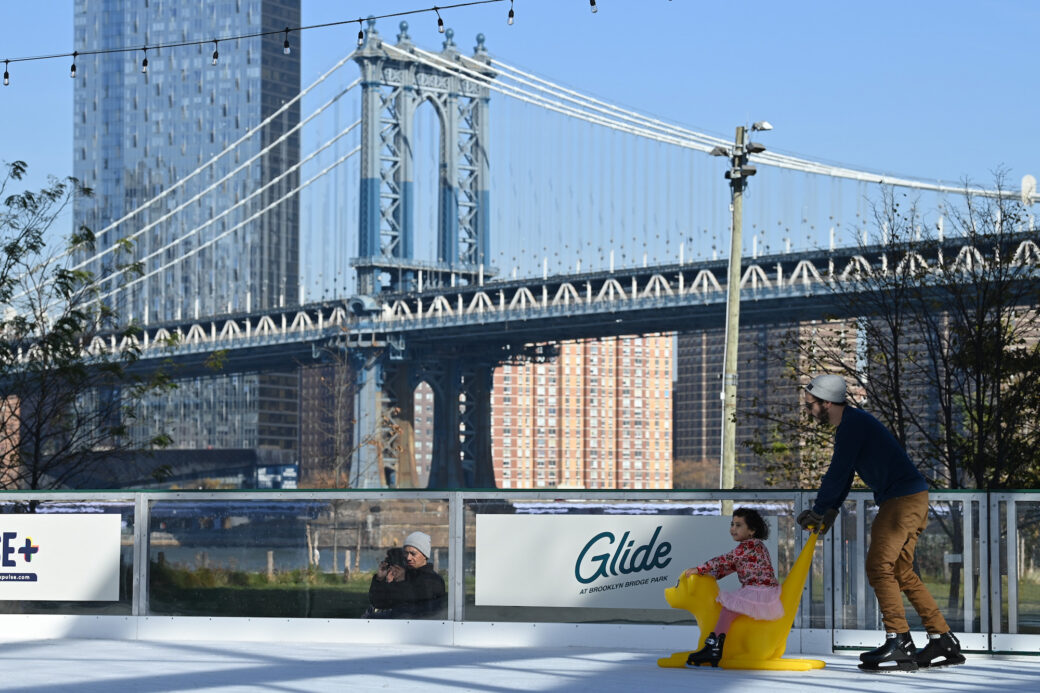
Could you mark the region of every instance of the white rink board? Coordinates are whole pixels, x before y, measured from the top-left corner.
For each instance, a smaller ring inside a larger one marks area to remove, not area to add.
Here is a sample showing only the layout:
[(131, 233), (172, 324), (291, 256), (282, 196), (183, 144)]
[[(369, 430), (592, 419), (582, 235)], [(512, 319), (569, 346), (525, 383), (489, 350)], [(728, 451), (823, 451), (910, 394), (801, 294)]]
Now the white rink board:
[(120, 537), (121, 519), (120, 514), (88, 514), (34, 515), (0, 515), (0, 600), (89, 601), (117, 601), (119, 596)]
[[(476, 516), (476, 605), (668, 609), (662, 590), (675, 584), (683, 570), (734, 549), (736, 545), (729, 535), (730, 517), (595, 515), (487, 515)], [(766, 544), (776, 565), (775, 518), (766, 518), (773, 531)], [(719, 581), (722, 590), (739, 588), (735, 575)]]

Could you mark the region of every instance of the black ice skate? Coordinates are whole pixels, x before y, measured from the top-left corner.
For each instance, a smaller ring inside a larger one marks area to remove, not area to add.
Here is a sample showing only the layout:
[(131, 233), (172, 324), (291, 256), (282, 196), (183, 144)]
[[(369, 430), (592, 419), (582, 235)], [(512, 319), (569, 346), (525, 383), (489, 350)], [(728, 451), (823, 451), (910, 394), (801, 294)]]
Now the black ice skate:
[(704, 647), (696, 652), (691, 653), (687, 659), (687, 666), (698, 666), (710, 663), (712, 667), (717, 667), (720, 660), (721, 660), (724, 643), (726, 637), (724, 633), (717, 636), (713, 631), (706, 639)]
[(925, 668), (929, 667), (934, 668), (961, 664), (965, 662), (965, 657), (961, 654), (959, 640), (950, 632), (940, 634), (929, 634), (928, 644), (920, 651), (916, 653), (915, 659), (919, 667)]
[(909, 632), (904, 633), (887, 633), (885, 643), (878, 648), (861, 654), (859, 658), (863, 661), (859, 666), (860, 670), (877, 672), (898, 671), (915, 671), (919, 668), (915, 656), (916, 650)]

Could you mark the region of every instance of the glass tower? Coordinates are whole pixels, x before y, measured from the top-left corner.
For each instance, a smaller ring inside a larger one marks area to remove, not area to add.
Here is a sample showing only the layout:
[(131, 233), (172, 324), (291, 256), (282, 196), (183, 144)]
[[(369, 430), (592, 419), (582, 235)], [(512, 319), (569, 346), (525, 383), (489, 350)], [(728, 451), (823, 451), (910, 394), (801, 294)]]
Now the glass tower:
[[(200, 4), (171, 0), (75, 0), (75, 47), (82, 54), (107, 48), (133, 51), (79, 56), (74, 99), (74, 175), (94, 190), (94, 197), (77, 203), (75, 220), (99, 234), (95, 254), (78, 259), (100, 278), (99, 289), (123, 321), (135, 320), (150, 325), (292, 305), (299, 301), (299, 236), (298, 173), (289, 170), (299, 161), (299, 134), (289, 132), (300, 120), (299, 104), (282, 108), (300, 89), (300, 35), (294, 33), (291, 53), (283, 53), (284, 28), (300, 26), (300, 0), (214, 0)], [(283, 371), (198, 378), (166, 396), (147, 403), (138, 424), (152, 432), (160, 425), (174, 434), (174, 447), (261, 448), (296, 449), (298, 434), (298, 374)], [(137, 262), (139, 275), (112, 273), (118, 263)], [(160, 48), (154, 46), (205, 40), (205, 45)], [(131, 249), (120, 256), (107, 251), (121, 242)], [(220, 40), (230, 36), (275, 32), (246, 39)]]

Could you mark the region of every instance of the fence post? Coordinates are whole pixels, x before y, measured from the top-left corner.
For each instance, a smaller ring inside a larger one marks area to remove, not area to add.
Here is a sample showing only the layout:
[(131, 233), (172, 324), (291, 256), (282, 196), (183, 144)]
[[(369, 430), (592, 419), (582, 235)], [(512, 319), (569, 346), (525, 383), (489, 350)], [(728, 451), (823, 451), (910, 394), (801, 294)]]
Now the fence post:
[(1001, 610), (1002, 602), (1000, 572), (1000, 529), (999, 498), (987, 490), (988, 508), (986, 524), (989, 540), (986, 547), (986, 555), (987, 559), (985, 575), (989, 576), (985, 584), (980, 585), (980, 593), (983, 599), (982, 610), (985, 630), (987, 624), (990, 637), (990, 649), (993, 649), (992, 635), (1001, 633)]
[(464, 523), (464, 501), (461, 493), (456, 491), (449, 493), (449, 576), (448, 603), (449, 619), (453, 621), (463, 621), (465, 598), (464, 561), (465, 540)]
[(1006, 510), (1006, 530), (1007, 534), (1005, 543), (1006, 549), (1008, 611), (1008, 634), (1018, 634), (1017, 614), (1018, 610), (1018, 550), (1017, 511), (1015, 499), (1007, 493)]
[[(801, 599), (799, 603), (797, 626), (801, 629), (808, 629), (811, 624), (809, 617), (811, 613), (812, 585), (812, 568), (810, 568), (810, 577), (806, 582)], [(808, 508), (807, 492), (800, 491), (795, 494), (793, 513), (796, 518), (804, 510)], [(795, 549), (794, 556), (798, 556), (806, 544), (806, 535), (796, 523), (794, 530), (795, 536)]]
[(973, 513), (973, 500), (970, 496), (962, 502), (962, 534), (963, 538), (962, 555), (963, 625), (964, 632), (973, 632), (974, 618), (974, 567), (975, 563), (974, 550)]
[(133, 578), (131, 604), (132, 616), (144, 616), (148, 614), (148, 543), (150, 519), (149, 505), (146, 495), (137, 492), (134, 496), (134, 532), (133, 555)]

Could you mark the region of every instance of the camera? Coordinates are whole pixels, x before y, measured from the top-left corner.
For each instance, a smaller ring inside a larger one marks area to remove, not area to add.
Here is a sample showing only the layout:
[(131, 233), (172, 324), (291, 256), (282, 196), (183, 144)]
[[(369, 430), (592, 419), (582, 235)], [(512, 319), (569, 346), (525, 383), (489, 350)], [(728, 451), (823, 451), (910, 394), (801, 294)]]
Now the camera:
[(404, 549), (395, 547), (387, 550), (385, 561), (384, 561), (388, 567), (393, 566), (406, 567), (405, 556)]

